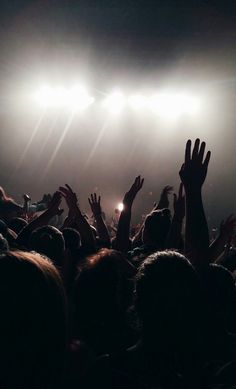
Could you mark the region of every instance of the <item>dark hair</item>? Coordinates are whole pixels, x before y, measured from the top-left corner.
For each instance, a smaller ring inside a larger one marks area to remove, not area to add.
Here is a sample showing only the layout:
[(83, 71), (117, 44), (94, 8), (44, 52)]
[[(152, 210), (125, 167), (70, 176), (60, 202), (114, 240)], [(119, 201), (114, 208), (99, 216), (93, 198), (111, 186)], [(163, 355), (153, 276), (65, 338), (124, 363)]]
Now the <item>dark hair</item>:
[(63, 234), (55, 227), (51, 226), (44, 226), (35, 230), (31, 235), (29, 242), (30, 249), (38, 252), (39, 253), (44, 254), (50, 258), (56, 266), (61, 266), (63, 260), (65, 245)]
[(194, 330), (198, 331), (198, 320), (200, 315), (201, 299), (202, 295), (200, 285), (197, 274), (187, 259), (182, 255), (177, 252), (171, 251), (165, 251), (161, 252), (157, 252), (151, 255), (144, 261), (139, 270), (136, 283), (136, 304), (138, 313), (143, 325), (143, 334), (146, 339), (154, 339), (159, 336), (159, 341), (165, 342), (169, 339), (174, 342), (183, 342), (183, 337), (186, 341), (194, 337)]
[(9, 389), (15, 387), (31, 389), (36, 388), (51, 388), (54, 383), (61, 378), (64, 362), (66, 342), (66, 317), (64, 291), (60, 277), (54, 266), (47, 260), (38, 254), (17, 251), (15, 252), (8, 252), (0, 255), (0, 303), (1, 313), (0, 328), (1, 346), (0, 350), (1, 360), (0, 383), (1, 387)]
[(81, 238), (79, 233), (76, 229), (70, 228), (64, 228), (63, 231), (62, 231), (65, 243), (65, 248), (71, 250), (75, 250), (79, 248), (81, 244)]
[(92, 335), (98, 337), (98, 333), (94, 332), (100, 328), (109, 328), (110, 326), (115, 325), (124, 320), (124, 316), (131, 297), (131, 289), (129, 279), (131, 275), (133, 268), (126, 260), (121, 253), (114, 250), (106, 249), (102, 249), (96, 254), (88, 258), (86, 266), (79, 275), (76, 281), (75, 292), (75, 311), (76, 329), (82, 337)]
[(155, 246), (159, 249), (164, 249), (167, 236), (170, 228), (171, 222), (171, 215), (169, 210), (167, 209), (161, 209), (163, 210), (158, 210), (154, 211), (146, 217), (143, 230), (143, 241), (144, 243), (151, 244)]

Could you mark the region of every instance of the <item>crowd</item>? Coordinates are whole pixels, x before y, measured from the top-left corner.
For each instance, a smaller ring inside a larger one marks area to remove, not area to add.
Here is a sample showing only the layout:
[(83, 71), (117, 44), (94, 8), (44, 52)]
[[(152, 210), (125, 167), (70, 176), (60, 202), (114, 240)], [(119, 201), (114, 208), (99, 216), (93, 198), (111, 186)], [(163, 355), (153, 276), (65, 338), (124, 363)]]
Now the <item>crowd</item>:
[[(236, 219), (232, 214), (221, 223), (218, 236), (212, 241), (209, 236), (202, 195), (202, 188), (206, 178), (211, 153), (205, 151), (206, 144), (197, 139), (192, 146), (190, 139), (186, 144), (184, 162), (180, 169), (180, 184), (178, 193), (173, 195), (173, 216), (169, 207), (169, 197), (173, 187), (167, 186), (163, 189), (160, 198), (135, 231), (131, 227), (132, 206), (144, 183), (142, 176), (136, 177), (130, 189), (124, 194), (122, 211), (116, 216), (112, 226), (106, 224), (100, 196), (92, 193), (88, 200), (93, 215), (92, 222), (82, 211), (78, 203), (77, 195), (69, 185), (61, 186), (52, 196), (46, 193), (41, 201), (31, 204), (29, 195), (24, 195), (23, 205), (18, 204), (0, 188), (0, 389), (28, 389), (125, 388), (129, 389), (236, 388), (236, 291), (235, 287), (236, 265), (235, 231)], [(60, 206), (63, 198), (67, 203), (68, 213), (65, 217)]]

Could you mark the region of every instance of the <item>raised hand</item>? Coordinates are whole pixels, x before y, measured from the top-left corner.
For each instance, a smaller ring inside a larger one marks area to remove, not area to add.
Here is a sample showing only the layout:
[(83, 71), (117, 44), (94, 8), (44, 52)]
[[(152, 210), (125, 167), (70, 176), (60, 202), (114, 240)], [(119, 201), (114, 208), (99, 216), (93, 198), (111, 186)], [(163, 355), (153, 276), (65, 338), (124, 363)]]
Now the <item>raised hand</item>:
[(161, 193), (160, 199), (158, 203), (154, 203), (154, 207), (152, 211), (159, 210), (157, 209), (169, 208), (169, 199), (168, 197), (173, 190), (173, 187), (168, 185), (164, 187)]
[(75, 192), (73, 192), (72, 188), (67, 184), (66, 183), (64, 187), (60, 187), (59, 190), (60, 191), (59, 193), (65, 198), (67, 205), (69, 209), (73, 209), (78, 206), (77, 205), (78, 201), (77, 196)]
[(31, 200), (30, 196), (28, 194), (24, 194), (23, 197), (23, 199), (25, 203), (29, 203)]
[(205, 142), (200, 142), (200, 139), (196, 139), (192, 153), (191, 151), (191, 140), (188, 140), (186, 144), (185, 155), (185, 161), (181, 168), (179, 173), (182, 183), (184, 184), (185, 190), (194, 189), (200, 189), (204, 182), (207, 174), (208, 166), (210, 159), (211, 153), (209, 150), (206, 154), (205, 160), (204, 158), (205, 149), (206, 145)]
[(60, 208), (60, 205), (62, 200), (62, 196), (60, 192), (58, 191), (57, 191), (53, 194), (52, 199), (49, 205), (48, 210), (52, 215), (56, 216), (56, 215), (60, 216), (63, 212), (64, 210)]
[(101, 197), (100, 195), (97, 199), (97, 195), (95, 192), (93, 195), (92, 193), (89, 199), (88, 197), (88, 201), (90, 205), (92, 213), (93, 213), (94, 217), (101, 215), (102, 211), (101, 206)]
[(185, 216), (185, 197), (183, 193), (183, 183), (181, 183), (179, 187), (179, 191), (178, 196), (174, 192), (173, 196), (173, 200), (174, 216), (176, 218), (179, 220), (182, 220)]
[(124, 206), (131, 207), (135, 198), (137, 194), (141, 189), (143, 185), (144, 180), (145, 179), (140, 177), (142, 176), (137, 176), (135, 179), (135, 180), (128, 192), (125, 195), (123, 201)]

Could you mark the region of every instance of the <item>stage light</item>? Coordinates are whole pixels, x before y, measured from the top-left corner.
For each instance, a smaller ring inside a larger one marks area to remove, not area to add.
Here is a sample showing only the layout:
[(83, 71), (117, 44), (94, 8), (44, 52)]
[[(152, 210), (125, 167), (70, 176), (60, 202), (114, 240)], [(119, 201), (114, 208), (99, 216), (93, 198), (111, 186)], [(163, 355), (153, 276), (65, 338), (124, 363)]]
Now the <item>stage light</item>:
[(117, 207), (117, 209), (121, 212), (122, 212), (124, 208), (124, 204), (123, 203), (119, 203)]
[(129, 97), (128, 102), (131, 108), (134, 108), (132, 109), (137, 110), (145, 108), (147, 101), (146, 97), (141, 95), (133, 95)]
[(115, 91), (105, 99), (104, 103), (104, 107), (110, 112), (114, 114), (117, 114), (121, 112), (125, 106), (126, 100), (124, 96), (121, 92), (117, 91)]
[(89, 95), (87, 91), (84, 87), (83, 87), (78, 86), (74, 87), (70, 90), (68, 92), (66, 105), (69, 107), (80, 110), (84, 110), (85, 109), (93, 103), (95, 99)]
[(156, 113), (161, 117), (173, 119), (178, 118), (184, 115), (190, 115), (195, 113), (199, 110), (200, 104), (199, 100), (190, 96), (181, 94), (177, 94), (161, 93), (163, 94), (158, 94), (151, 97), (149, 101), (148, 105), (152, 112)]
[(59, 108), (66, 107), (70, 109), (77, 110), (75, 109), (82, 110), (86, 108), (94, 102), (94, 98), (90, 96), (84, 87), (76, 86), (70, 89), (62, 88), (64, 87), (59, 87), (53, 88), (49, 86), (44, 86), (38, 90), (34, 97), (37, 102), (42, 106), (47, 107), (54, 107)]
[(54, 96), (54, 93), (52, 88), (48, 86), (43, 86), (35, 93), (34, 98), (38, 104), (44, 107), (48, 107), (52, 105), (53, 100)]

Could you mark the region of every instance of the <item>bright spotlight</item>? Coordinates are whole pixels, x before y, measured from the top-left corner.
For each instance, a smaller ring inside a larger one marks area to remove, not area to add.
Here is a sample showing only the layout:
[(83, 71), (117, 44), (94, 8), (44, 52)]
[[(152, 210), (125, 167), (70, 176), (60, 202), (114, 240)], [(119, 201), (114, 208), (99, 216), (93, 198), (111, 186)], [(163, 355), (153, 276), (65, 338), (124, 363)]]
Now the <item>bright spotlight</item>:
[(85, 109), (93, 103), (95, 99), (88, 94), (87, 90), (83, 87), (81, 87), (77, 86), (68, 91), (67, 102), (66, 106), (67, 105), (72, 108), (76, 109), (81, 110)]
[(36, 101), (42, 106), (47, 107), (67, 107), (75, 110), (76, 109), (82, 110), (86, 108), (94, 102), (94, 98), (89, 95), (85, 88), (77, 86), (70, 89), (68, 89), (61, 87), (54, 88), (47, 86), (40, 88), (38, 92), (34, 96)]
[(119, 203), (117, 207), (117, 208), (121, 213), (123, 211), (124, 207), (123, 203)]
[(154, 96), (150, 98), (148, 106), (153, 112), (157, 113), (160, 117), (169, 118), (177, 118), (187, 114), (187, 115), (196, 113), (199, 109), (200, 105), (199, 100), (190, 96), (178, 94), (170, 94), (165, 93), (159, 94)]
[(34, 97), (38, 104), (44, 107), (47, 107), (51, 106), (54, 99), (54, 93), (52, 88), (48, 86), (43, 86), (45, 87), (42, 87), (36, 92)]
[(139, 95), (132, 95), (131, 97), (130, 95), (128, 102), (132, 109), (133, 108), (135, 110), (141, 109), (145, 107), (146, 105), (147, 100), (145, 96)]
[(115, 91), (117, 92), (114, 92), (105, 99), (104, 104), (104, 105), (111, 113), (116, 114), (120, 113), (124, 107), (126, 102), (126, 100), (124, 96), (121, 92)]

